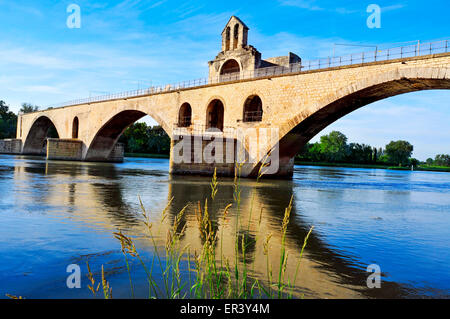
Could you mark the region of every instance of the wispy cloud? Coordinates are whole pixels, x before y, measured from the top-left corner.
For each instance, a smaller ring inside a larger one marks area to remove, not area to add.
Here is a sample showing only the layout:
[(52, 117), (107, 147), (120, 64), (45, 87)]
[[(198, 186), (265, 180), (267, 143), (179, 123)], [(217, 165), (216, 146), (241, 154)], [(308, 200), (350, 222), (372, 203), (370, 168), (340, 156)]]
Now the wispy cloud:
[(280, 5), (285, 6), (289, 6), (314, 11), (319, 11), (324, 9), (320, 7), (315, 4), (316, 0), (279, 0)]
[[(358, 4), (355, 6), (354, 4), (351, 8), (345, 7), (335, 7), (334, 5), (330, 6), (321, 5), (315, 0), (277, 0), (281, 6), (285, 6), (294, 7), (311, 11), (320, 11), (331, 12), (340, 14), (344, 15), (355, 14), (366, 14), (366, 9), (368, 4), (364, 5)], [(404, 8), (406, 4), (393, 4), (385, 7), (381, 7), (381, 11), (384, 12), (394, 11), (395, 10)]]
[(402, 4), (397, 4), (393, 5), (382, 7), (381, 8), (382, 13), (385, 12), (393, 11), (396, 10), (400, 9), (405, 8), (406, 5)]

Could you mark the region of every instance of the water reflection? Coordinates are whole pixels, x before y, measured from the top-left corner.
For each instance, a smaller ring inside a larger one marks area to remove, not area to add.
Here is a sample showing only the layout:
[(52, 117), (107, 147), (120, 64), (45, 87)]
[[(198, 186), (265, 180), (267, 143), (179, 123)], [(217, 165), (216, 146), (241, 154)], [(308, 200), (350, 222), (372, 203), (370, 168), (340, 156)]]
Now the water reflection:
[[(48, 162), (38, 158), (0, 156), (0, 190), (5, 196), (0, 197), (1, 243), (10, 244), (11, 232), (9, 226), (29, 228), (30, 232), (14, 238), (23, 244), (28, 242), (33, 251), (10, 253), (14, 247), (0, 249), (0, 255), (11, 254), (12, 265), (22, 264), (37, 255), (41, 260), (32, 266), (33, 280), (40, 281), (40, 287), (57, 282), (57, 288), (30, 293), (37, 298), (67, 296), (68, 292), (55, 278), (38, 274), (41, 268), (53, 262), (55, 267), (65, 265), (68, 256), (78, 262), (92, 259), (97, 266), (104, 264), (117, 290), (128, 290), (127, 277), (117, 244), (112, 237), (112, 232), (121, 229), (134, 236), (140, 248), (150, 260), (153, 253), (143, 225), (138, 196), (140, 196), (156, 228), (158, 246), (163, 246), (167, 229), (173, 225), (176, 216), (186, 207), (179, 229), (187, 228), (182, 242), (198, 252), (203, 244), (196, 214), (199, 205), (203, 209), (207, 203), (214, 230), (219, 236), (218, 245), (228, 259), (234, 259), (235, 232), (245, 237), (247, 243), (245, 259), (239, 246), (239, 261), (253, 271), (251, 275), (263, 281), (267, 276), (266, 258), (263, 253), (262, 239), (272, 233), (270, 260), (274, 268), (280, 260), (281, 225), (285, 210), (293, 197), (293, 207), (287, 234), (287, 246), (289, 254), (288, 273), (294, 273), (304, 238), (313, 224), (317, 230), (311, 235), (301, 267), (298, 282), (297, 296), (328, 298), (349, 298), (372, 297), (393, 298), (421, 296), (448, 296), (449, 285), (441, 287), (423, 287), (412, 282), (391, 280), (402, 276), (391, 273), (409, 266), (404, 263), (388, 269), (381, 289), (371, 290), (366, 288), (366, 267), (372, 261), (367, 253), (382, 249), (378, 245), (385, 245), (393, 234), (401, 238), (402, 223), (392, 219), (414, 209), (418, 190), (425, 190), (434, 196), (434, 204), (448, 205), (432, 188), (437, 187), (446, 195), (449, 189), (435, 181), (433, 177), (421, 176), (418, 182), (413, 176), (395, 172), (323, 168), (296, 168), (293, 181), (264, 180), (259, 184), (251, 180), (242, 180), (240, 208), (233, 200), (235, 182), (231, 179), (221, 179), (216, 199), (211, 200), (210, 179), (198, 177), (172, 177), (167, 174), (167, 160), (132, 160), (120, 165), (91, 163)], [(34, 237), (33, 223), (46, 225), (50, 231), (42, 233), (53, 242), (46, 244)], [(21, 277), (18, 283), (4, 280), (0, 292), (27, 287), (31, 283)], [(386, 255), (391, 265), (399, 249), (403, 250), (403, 242), (391, 240)], [(171, 198), (167, 218), (161, 223), (161, 213)], [(224, 223), (223, 212), (228, 203), (233, 205), (229, 212), (228, 221)], [(134, 265), (136, 280), (146, 283), (141, 272)], [(50, 246), (56, 242), (66, 248), (56, 251)], [(0, 271), (18, 271), (1, 263)], [(411, 249), (422, 249), (411, 239)], [(365, 238), (373, 236), (377, 241), (373, 243)], [(54, 251), (51, 257), (43, 253), (49, 250)], [(438, 231), (437, 239), (445, 238)], [(142, 293), (144, 298), (147, 290), (143, 286)], [(33, 212), (33, 217), (27, 216), (25, 212)], [(404, 258), (414, 258), (412, 253)], [(384, 212), (388, 206), (391, 212)]]

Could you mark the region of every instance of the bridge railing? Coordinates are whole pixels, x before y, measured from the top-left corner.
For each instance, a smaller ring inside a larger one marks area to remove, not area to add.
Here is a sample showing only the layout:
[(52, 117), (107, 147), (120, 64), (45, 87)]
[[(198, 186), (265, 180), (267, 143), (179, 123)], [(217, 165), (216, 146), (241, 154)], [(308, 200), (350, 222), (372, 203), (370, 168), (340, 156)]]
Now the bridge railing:
[(235, 136), (236, 132), (236, 128), (228, 126), (224, 126), (220, 129), (212, 127), (202, 124), (192, 124), (187, 127), (180, 126), (180, 123), (174, 123), (172, 129), (173, 135), (184, 136), (182, 135), (203, 136), (220, 136), (225, 137), (223, 136), (231, 137)]
[(399, 59), (450, 52), (450, 40), (443, 40), (434, 42), (424, 43), (418, 42), (415, 44), (381, 50), (375, 50), (335, 57), (322, 58), (314, 60), (304, 61), (286, 66), (276, 66), (257, 69), (253, 71), (245, 71), (227, 74), (212, 78), (203, 78), (166, 85), (99, 96), (75, 100), (51, 106), (52, 108), (114, 100), (128, 98), (133, 98), (166, 92), (171, 92), (183, 89), (192, 88), (215, 84), (274, 76), (338, 67)]

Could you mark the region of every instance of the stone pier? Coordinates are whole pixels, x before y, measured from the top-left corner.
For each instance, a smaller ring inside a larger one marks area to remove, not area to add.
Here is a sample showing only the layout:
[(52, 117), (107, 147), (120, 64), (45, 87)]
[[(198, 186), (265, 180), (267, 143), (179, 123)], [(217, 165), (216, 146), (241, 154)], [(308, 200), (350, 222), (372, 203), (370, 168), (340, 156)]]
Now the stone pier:
[(0, 154), (21, 154), (22, 152), (22, 140), (18, 139), (3, 139), (5, 140), (0, 140)]
[(73, 139), (64, 139), (49, 138), (47, 141), (47, 159), (52, 160), (80, 161), (82, 158), (82, 154), (83, 142), (79, 140)]

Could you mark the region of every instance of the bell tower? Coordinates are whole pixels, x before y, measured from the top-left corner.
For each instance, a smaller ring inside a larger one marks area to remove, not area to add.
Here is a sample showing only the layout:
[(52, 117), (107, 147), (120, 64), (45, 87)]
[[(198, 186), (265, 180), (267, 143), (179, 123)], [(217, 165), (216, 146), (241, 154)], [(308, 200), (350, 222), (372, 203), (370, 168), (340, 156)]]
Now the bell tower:
[(222, 51), (218, 54), (214, 60), (209, 62), (209, 83), (215, 83), (236, 80), (253, 75), (255, 70), (268, 67), (280, 67), (289, 68), (291, 64), (297, 63), (301, 63), (301, 58), (291, 52), (286, 56), (276, 57), (263, 60), (260, 52), (254, 47), (248, 44), (248, 35), (249, 29), (244, 22), (234, 15), (229, 20), (222, 32)]
[(237, 74), (248, 71), (252, 71), (259, 67), (261, 55), (254, 47), (248, 44), (248, 33), (249, 29), (244, 22), (234, 15), (229, 20), (222, 32), (222, 51), (216, 56), (215, 60), (209, 62), (209, 66), (210, 82), (218, 82), (230, 78), (235, 78)]
[(225, 27), (222, 33), (222, 52), (244, 48), (248, 45), (248, 32), (249, 28), (238, 18), (233, 15)]

